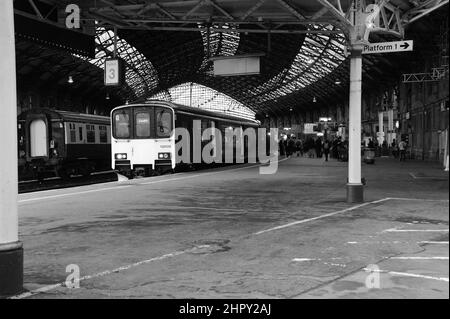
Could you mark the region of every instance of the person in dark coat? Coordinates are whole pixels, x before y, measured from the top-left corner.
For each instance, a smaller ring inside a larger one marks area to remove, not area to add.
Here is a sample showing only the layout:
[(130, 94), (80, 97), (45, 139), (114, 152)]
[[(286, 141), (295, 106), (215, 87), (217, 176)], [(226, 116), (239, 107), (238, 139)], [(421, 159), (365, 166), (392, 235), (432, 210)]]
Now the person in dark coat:
[(315, 147), (317, 158), (322, 158), (322, 142), (321, 138), (318, 138), (315, 142)]
[(296, 142), (296, 147), (297, 157), (298, 157), (302, 156), (303, 158), (303, 144), (301, 139), (298, 139)]
[(288, 156), (292, 156), (295, 150), (295, 136), (293, 139), (292, 137), (288, 139)]
[(330, 150), (330, 142), (327, 140), (325, 140), (323, 144), (323, 153), (325, 156), (325, 161), (328, 161)]
[(283, 137), (281, 137), (279, 141), (279, 150), (280, 156), (284, 156), (285, 154), (285, 147)]

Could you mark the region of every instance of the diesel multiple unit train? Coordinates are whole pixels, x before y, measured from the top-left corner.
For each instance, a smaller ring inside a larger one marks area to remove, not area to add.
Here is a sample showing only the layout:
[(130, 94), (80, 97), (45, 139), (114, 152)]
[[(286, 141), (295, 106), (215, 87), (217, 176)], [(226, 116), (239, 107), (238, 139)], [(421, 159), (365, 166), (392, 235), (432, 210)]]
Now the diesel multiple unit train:
[[(131, 178), (137, 176), (145, 176), (170, 171), (187, 166), (205, 166), (215, 163), (201, 161), (197, 163), (194, 158), (194, 140), (195, 120), (199, 124), (200, 136), (207, 128), (215, 128), (221, 132), (221, 140), (215, 141), (222, 146), (225, 155), (226, 135), (224, 130), (236, 128), (259, 128), (258, 122), (205, 110), (175, 104), (163, 101), (149, 101), (142, 104), (133, 104), (121, 106), (112, 110), (110, 117), (39, 108), (23, 112), (18, 118), (18, 142), (19, 176), (41, 178), (50, 174), (66, 178), (72, 175), (90, 175), (94, 170), (112, 169)], [(180, 137), (176, 135), (177, 128), (184, 128), (189, 136), (186, 141), (189, 155), (189, 159), (176, 149), (176, 144)], [(233, 154), (241, 154), (246, 157), (247, 144), (239, 146), (233, 143)], [(201, 140), (201, 148), (218, 137)], [(225, 163), (224, 159), (218, 162)]]
[[(191, 166), (203, 166), (218, 163), (225, 163), (226, 129), (242, 128), (244, 130), (250, 127), (256, 128), (260, 126), (255, 122), (232, 116), (162, 101), (149, 101), (144, 104), (126, 105), (113, 109), (111, 113), (112, 133), (111, 145), (112, 153), (112, 168), (127, 176), (148, 175), (155, 171), (173, 171), (176, 167)], [(221, 153), (223, 157), (214, 162), (205, 162), (196, 151), (200, 150), (209, 143), (216, 143), (215, 151)], [(238, 144), (233, 141), (233, 163), (239, 154), (246, 158), (247, 143)], [(186, 132), (185, 149), (177, 149), (176, 144), (181, 141), (178, 132), (180, 128)], [(206, 129), (216, 129), (221, 132), (220, 136), (201, 137)], [(200, 137), (199, 148), (195, 149), (195, 136)]]

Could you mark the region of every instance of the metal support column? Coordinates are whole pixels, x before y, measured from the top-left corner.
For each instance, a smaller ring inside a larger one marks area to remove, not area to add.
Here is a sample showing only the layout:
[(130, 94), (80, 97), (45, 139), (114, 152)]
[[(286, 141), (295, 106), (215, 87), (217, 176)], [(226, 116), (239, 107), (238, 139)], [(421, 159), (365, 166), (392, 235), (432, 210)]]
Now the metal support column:
[(17, 201), (18, 187), (17, 142), (17, 112), (15, 44), (13, 0), (1, 0), (0, 5), (0, 46), (2, 50), (2, 56), (0, 60), (0, 94), (1, 98), (0, 107), (2, 113), (0, 117), (0, 148), (2, 152), (0, 159), (0, 296), (9, 296), (21, 292), (23, 283), (23, 252), (22, 245), (18, 238), (18, 214)]
[(362, 45), (354, 45), (351, 52), (350, 71), (350, 92), (349, 115), (349, 152), (347, 195), (347, 201), (350, 203), (356, 203), (363, 202), (364, 198), (363, 193), (363, 185), (361, 181), (361, 106), (362, 84)]
[(362, 126), (361, 122), (362, 92), (362, 53), (365, 43), (367, 42), (369, 33), (366, 25), (367, 15), (364, 10), (364, 1), (360, 0), (355, 0), (353, 4), (354, 5), (350, 19), (353, 26), (350, 30), (349, 38), (351, 55), (350, 64), (350, 88), (349, 111), (349, 127), (348, 131), (349, 141), (348, 172), (347, 197), (347, 202), (352, 203), (360, 203), (364, 201), (364, 187), (362, 183), (361, 172), (361, 140)]

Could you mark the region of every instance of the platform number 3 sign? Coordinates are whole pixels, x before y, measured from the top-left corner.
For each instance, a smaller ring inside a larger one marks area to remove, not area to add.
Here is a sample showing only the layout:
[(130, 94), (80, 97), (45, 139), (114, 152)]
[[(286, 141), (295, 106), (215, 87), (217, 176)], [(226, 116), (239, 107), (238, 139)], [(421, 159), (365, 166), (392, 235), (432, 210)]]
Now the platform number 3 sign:
[(124, 73), (123, 66), (123, 61), (119, 59), (109, 59), (105, 61), (105, 69), (104, 67), (105, 72), (104, 81), (106, 86), (118, 86), (122, 84), (123, 82)]

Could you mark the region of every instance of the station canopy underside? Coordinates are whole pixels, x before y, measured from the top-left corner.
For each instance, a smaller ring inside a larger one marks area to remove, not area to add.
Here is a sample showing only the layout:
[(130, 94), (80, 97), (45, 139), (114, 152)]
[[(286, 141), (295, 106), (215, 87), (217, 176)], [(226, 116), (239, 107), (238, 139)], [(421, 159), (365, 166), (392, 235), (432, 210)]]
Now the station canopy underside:
[[(163, 96), (170, 100), (171, 88), (193, 82), (222, 93), (241, 103), (260, 116), (274, 116), (286, 114), (290, 110), (301, 111), (332, 103), (343, 102), (348, 95), (349, 63), (346, 50), (350, 16), (354, 7), (351, 0), (191, 0), (182, 1), (166, 0), (155, 1), (133, 0), (40, 0), (57, 12), (59, 24), (64, 19), (66, 6), (76, 2), (80, 6), (84, 31), (95, 36), (95, 57), (73, 52), (64, 56), (47, 49), (48, 58), (42, 52), (33, 64), (33, 52), (24, 38), (18, 41), (18, 64), (22, 63), (20, 72), (26, 74), (34, 68), (39, 68), (42, 81), (58, 78), (62, 85), (64, 71), (57, 71), (65, 65), (70, 65), (73, 72), (84, 75), (79, 87), (90, 86), (84, 93), (98, 94), (105, 90), (102, 85), (104, 59), (113, 57), (116, 39), (117, 54), (126, 62), (126, 85), (115, 93), (124, 101), (142, 100), (154, 96)], [(402, 38), (406, 26), (422, 16), (448, 3), (448, 0), (421, 1), (395, 0), (377, 1), (382, 7), (377, 33), (370, 40), (380, 41)], [(261, 73), (257, 75), (218, 77), (213, 75), (212, 57), (241, 55), (261, 53)], [(385, 57), (365, 55), (364, 72), (370, 82), (373, 71), (378, 75), (387, 74), (394, 63)], [(16, 14), (21, 14), (45, 21), (45, 17), (36, 5), (26, 13), (16, 10)], [(35, 51), (44, 47), (34, 46)]]

